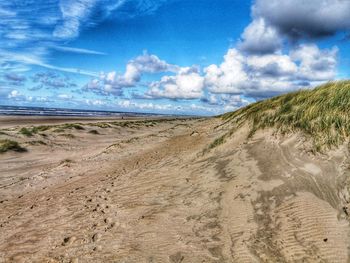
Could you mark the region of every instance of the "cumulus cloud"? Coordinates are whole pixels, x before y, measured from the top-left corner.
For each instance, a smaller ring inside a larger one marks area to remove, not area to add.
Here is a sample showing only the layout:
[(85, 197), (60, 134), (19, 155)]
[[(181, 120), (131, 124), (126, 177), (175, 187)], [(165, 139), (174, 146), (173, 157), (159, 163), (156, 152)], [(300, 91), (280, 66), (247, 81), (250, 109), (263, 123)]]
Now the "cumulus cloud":
[(259, 18), (253, 21), (248, 27), (246, 27), (241, 37), (243, 41), (239, 44), (239, 48), (244, 51), (250, 53), (264, 54), (267, 53), (274, 53), (282, 48), (282, 40), (277, 30), (273, 27), (267, 24), (264, 18)]
[(194, 99), (201, 98), (203, 94), (204, 82), (204, 78), (200, 74), (198, 69), (194, 67), (188, 67), (184, 68), (181, 68), (175, 76), (163, 76), (160, 81), (151, 82), (149, 91), (146, 92), (146, 96), (153, 98), (184, 99)]
[(120, 100), (115, 104), (121, 108), (128, 111), (135, 111), (133, 110), (141, 111), (158, 112), (163, 114), (166, 113), (175, 114), (173, 113), (182, 114), (193, 114), (194, 111), (200, 111), (204, 114), (209, 114), (209, 115), (221, 113), (223, 112), (224, 108), (212, 107), (201, 105), (195, 104), (195, 103), (183, 105), (176, 105), (172, 103), (164, 104), (157, 103), (151, 102), (141, 102), (129, 100)]
[(304, 44), (294, 49), (288, 54), (279, 54), (249, 55), (245, 56), (236, 49), (230, 49), (224, 57), (224, 62), (220, 65), (211, 65), (205, 69), (205, 83), (211, 93), (218, 94), (240, 94), (257, 99), (268, 97), (318, 83), (318, 82), (331, 80), (336, 76), (337, 48), (321, 50), (315, 45), (311, 44)]
[(350, 1), (344, 0), (310, 0), (306, 1), (302, 0), (257, 0), (252, 8), (254, 18), (263, 18), (270, 25), (276, 28), (280, 32), (292, 38), (309, 37), (313, 38), (333, 35), (338, 32), (350, 30), (350, 20), (349, 16), (350, 12)]
[(8, 93), (7, 97), (9, 100), (16, 101), (22, 101), (31, 100), (31, 98), (24, 95), (19, 91), (17, 90), (13, 90), (9, 93)]
[(84, 90), (93, 92), (101, 94), (106, 94), (121, 95), (123, 88), (133, 87), (140, 82), (141, 78), (144, 73), (152, 73), (171, 72), (175, 72), (179, 70), (179, 66), (172, 65), (158, 58), (157, 56), (144, 53), (143, 55), (139, 56), (132, 60), (127, 63), (125, 72), (121, 76), (114, 71), (107, 73), (102, 73), (99, 78), (95, 78), (93, 79), (85, 85)]
[(215, 64), (211, 65), (205, 69), (205, 81), (207, 86), (209, 86), (211, 91), (217, 93), (240, 93), (244, 84), (248, 81), (249, 77), (245, 69), (245, 61), (246, 59), (244, 55), (240, 53), (237, 49), (229, 49), (227, 53), (224, 57), (224, 62), (219, 66)]
[(210, 95), (201, 99), (201, 100), (206, 103), (210, 105), (217, 106), (228, 107), (231, 109), (236, 109), (246, 105), (250, 103), (247, 99), (240, 95), (226, 94), (208, 94)]
[[(249, 101), (261, 99), (313, 85), (334, 79), (336, 75), (337, 57), (338, 48), (326, 49), (320, 49), (316, 44), (303, 44), (293, 48), (288, 52), (279, 51), (271, 54), (267, 53), (248, 53), (232, 47), (224, 56), (223, 61), (220, 65), (212, 64), (202, 70), (198, 67), (182, 67), (170, 64), (154, 55), (144, 54), (128, 62), (124, 74), (113, 72), (103, 74), (97, 79), (93, 79), (85, 85), (84, 89), (100, 94), (112, 94), (118, 96), (123, 94), (123, 89), (138, 86), (148, 86), (148, 90), (142, 94), (132, 93), (132, 99), (159, 99), (182, 100), (200, 100), (208, 105), (217, 106), (230, 110), (246, 105)], [(168, 73), (173, 73), (163, 75), (160, 79), (147, 84), (142, 81), (142, 75), (146, 73)]]
[(298, 71), (298, 67), (289, 55), (275, 54), (267, 54), (261, 56), (255, 55), (247, 56), (245, 61), (248, 68), (250, 74), (256, 77), (281, 77), (286, 76), (286, 77), (295, 75)]
[(15, 98), (21, 96), (20, 92), (16, 90), (12, 90), (8, 95), (8, 98)]
[(169, 104), (156, 104), (151, 102), (141, 103), (143, 102), (139, 103), (134, 101), (128, 100), (122, 100), (117, 102), (117, 105), (123, 108), (130, 109), (149, 110), (156, 110), (160, 111), (169, 110), (176, 108), (176, 106)]
[(314, 44), (309, 45), (303, 45), (299, 48), (292, 51), (291, 54), (291, 58), (296, 61), (300, 63), (298, 75), (299, 79), (303, 80), (314, 81), (322, 81), (334, 79), (336, 71), (337, 59), (338, 48), (334, 47), (333, 49), (329, 50), (321, 50)]

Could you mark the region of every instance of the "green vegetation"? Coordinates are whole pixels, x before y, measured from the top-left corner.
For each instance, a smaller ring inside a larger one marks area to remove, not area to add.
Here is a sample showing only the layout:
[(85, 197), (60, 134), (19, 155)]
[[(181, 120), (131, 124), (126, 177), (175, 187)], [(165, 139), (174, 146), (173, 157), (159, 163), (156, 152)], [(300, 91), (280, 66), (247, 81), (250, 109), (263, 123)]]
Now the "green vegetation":
[(209, 150), (214, 148), (224, 143), (225, 141), (225, 139), (226, 135), (224, 135), (216, 139), (210, 144), (208, 148)]
[(12, 151), (21, 152), (25, 152), (26, 150), (26, 149), (20, 146), (18, 142), (10, 140), (4, 139), (6, 140), (0, 140), (0, 153), (3, 153), (12, 150)]
[(56, 129), (52, 131), (55, 132), (63, 132), (67, 129), (73, 129), (80, 130), (84, 130), (85, 128), (81, 125), (77, 123), (68, 123), (66, 124), (53, 126), (51, 126), (56, 128)]
[(84, 130), (84, 127), (79, 124), (75, 123), (68, 123), (61, 126), (63, 127), (61, 128), (66, 129), (73, 129), (73, 128), (77, 130)]
[(31, 131), (32, 130), (24, 127), (20, 129), (19, 132), (21, 134), (30, 137), (28, 136), (33, 136), (33, 132)]
[(111, 128), (111, 125), (108, 123), (102, 122), (98, 122), (96, 123), (92, 123), (88, 124), (91, 126), (95, 126), (101, 128)]
[(33, 141), (29, 141), (28, 144), (33, 145), (46, 145), (48, 144), (41, 140), (35, 140)]
[(0, 135), (9, 135), (9, 134), (5, 132), (0, 130)]
[(43, 132), (48, 130), (52, 127), (48, 126), (36, 126), (34, 127), (29, 128), (23, 127), (19, 130), (20, 135), (21, 134), (29, 137), (40, 132)]
[(43, 132), (48, 130), (52, 128), (51, 126), (36, 126), (32, 128), (32, 132), (34, 133)]
[(285, 133), (291, 132), (299, 130), (310, 136), (313, 140), (316, 151), (320, 151), (325, 147), (338, 146), (349, 138), (350, 134), (350, 81), (340, 81), (338, 82), (331, 82), (310, 90), (302, 90), (255, 103), (234, 112), (228, 113), (221, 116), (225, 123), (234, 123), (236, 128), (242, 126), (247, 120), (250, 121), (251, 127), (250, 136), (254, 135), (257, 130), (272, 127), (276, 128), (278, 132)]
[(66, 133), (68, 134), (59, 134), (59, 136), (61, 136), (71, 139), (73, 139), (77, 136), (72, 135), (74, 134), (70, 134)]

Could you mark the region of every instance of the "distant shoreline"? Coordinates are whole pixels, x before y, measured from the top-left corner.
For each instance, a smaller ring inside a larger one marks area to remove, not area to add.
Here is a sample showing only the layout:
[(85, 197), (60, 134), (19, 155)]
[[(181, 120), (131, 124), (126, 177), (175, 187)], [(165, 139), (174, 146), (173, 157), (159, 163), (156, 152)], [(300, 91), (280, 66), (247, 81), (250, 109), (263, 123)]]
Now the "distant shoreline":
[(53, 125), (69, 123), (87, 123), (98, 122), (131, 121), (135, 121), (145, 119), (186, 119), (192, 117), (186, 116), (172, 116), (158, 115), (136, 116), (123, 116), (101, 117), (96, 117), (92, 116), (88, 117), (78, 116), (12, 116), (8, 116), (0, 115), (0, 129), (7, 128), (22, 126), (26, 126), (33, 125), (33, 126), (40, 125)]
[(175, 115), (167, 114), (149, 113), (127, 112), (117, 111), (97, 110), (79, 109), (59, 108), (39, 107), (17, 106), (12, 106), (0, 105), (0, 115), (3, 116), (57, 116), (80, 117), (113, 117), (130, 116), (134, 117), (139, 116), (177, 116)]

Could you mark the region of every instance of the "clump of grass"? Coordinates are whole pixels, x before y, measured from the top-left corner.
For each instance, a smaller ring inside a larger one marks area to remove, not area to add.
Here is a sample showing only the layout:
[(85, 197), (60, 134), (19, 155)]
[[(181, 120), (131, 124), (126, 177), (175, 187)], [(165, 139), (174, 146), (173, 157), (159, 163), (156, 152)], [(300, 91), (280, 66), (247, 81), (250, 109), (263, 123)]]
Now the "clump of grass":
[(223, 135), (219, 137), (214, 140), (208, 147), (209, 150), (214, 148), (224, 143), (225, 141), (225, 139), (226, 135)]
[(101, 128), (109, 128), (112, 126), (108, 123), (102, 122), (96, 122), (98, 123), (93, 123), (89, 125), (95, 126)]
[(65, 131), (65, 129), (61, 127), (60, 128), (56, 128), (56, 129), (52, 131), (56, 133), (63, 132)]
[(9, 135), (9, 134), (5, 132), (0, 130), (0, 135)]
[(257, 130), (272, 127), (276, 128), (279, 132), (284, 133), (292, 132), (298, 130), (312, 137), (316, 151), (320, 151), (325, 147), (329, 148), (333, 146), (338, 146), (349, 138), (350, 134), (350, 117), (349, 113), (350, 105), (350, 81), (339, 81), (337, 82), (330, 82), (314, 89), (306, 90), (302, 90), (255, 103), (234, 112), (228, 113), (221, 116), (224, 121), (234, 123), (237, 128), (247, 121), (250, 121), (251, 125), (250, 137), (254, 134)]
[(60, 165), (66, 166), (70, 166), (70, 164), (74, 163), (74, 161), (70, 159), (67, 158), (67, 159), (62, 160), (60, 163)]
[(84, 127), (79, 124), (75, 123), (66, 123), (68, 124), (65, 124), (61, 127), (64, 129), (73, 129), (73, 128), (77, 130), (84, 130)]
[(73, 129), (80, 130), (84, 130), (85, 128), (81, 125), (77, 123), (66, 123), (66, 124), (55, 126), (56, 127), (54, 131), (53, 129), (53, 132), (63, 132), (67, 129)]
[(133, 137), (125, 141), (125, 143), (131, 143), (139, 140), (141, 138), (137, 137)]
[(96, 130), (90, 130), (89, 133), (92, 134), (97, 135), (100, 133)]
[(25, 127), (22, 127), (19, 131), (20, 134), (30, 137), (31, 136), (33, 136), (33, 132), (31, 131), (32, 130)]
[(26, 149), (20, 146), (18, 142), (10, 140), (4, 139), (6, 140), (0, 140), (0, 153), (4, 153), (8, 151), (25, 152), (26, 150)]
[(35, 135), (33, 134), (37, 134), (37, 133), (46, 131), (52, 128), (51, 126), (37, 126), (29, 128), (25, 127), (22, 127), (19, 131), (19, 133), (29, 137)]
[(48, 130), (52, 128), (52, 126), (37, 126), (33, 127), (31, 131), (34, 133), (43, 132)]
[(46, 145), (48, 144), (41, 140), (36, 140), (34, 141), (27, 142), (31, 145)]
[(72, 134), (64, 133), (66, 134), (59, 134), (59, 136), (62, 136), (70, 139), (74, 139), (76, 137)]

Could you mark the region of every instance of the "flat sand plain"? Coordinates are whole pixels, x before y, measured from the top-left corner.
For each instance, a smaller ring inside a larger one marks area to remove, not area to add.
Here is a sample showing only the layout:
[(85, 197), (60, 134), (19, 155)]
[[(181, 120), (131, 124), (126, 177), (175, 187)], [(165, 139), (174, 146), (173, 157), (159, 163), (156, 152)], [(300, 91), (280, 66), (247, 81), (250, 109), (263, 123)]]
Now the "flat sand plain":
[[(116, 119), (9, 118), (1, 117), (0, 122), (0, 139), (16, 140), (27, 151), (21, 152), (9, 151), (0, 155), (0, 262), (194, 262), (349, 262), (349, 173), (349, 158), (348, 147), (343, 146), (323, 154), (314, 154), (309, 151), (309, 142), (304, 136), (297, 134), (279, 136), (268, 130), (256, 134), (253, 138), (247, 139), (248, 129), (244, 127), (234, 133), (228, 140), (214, 148), (209, 145), (231, 128), (228, 124), (222, 125), (221, 120), (216, 118), (205, 119), (133, 118), (126, 120)], [(41, 126), (33, 132), (25, 134), (20, 129), (25, 127), (31, 131), (33, 126)]]

